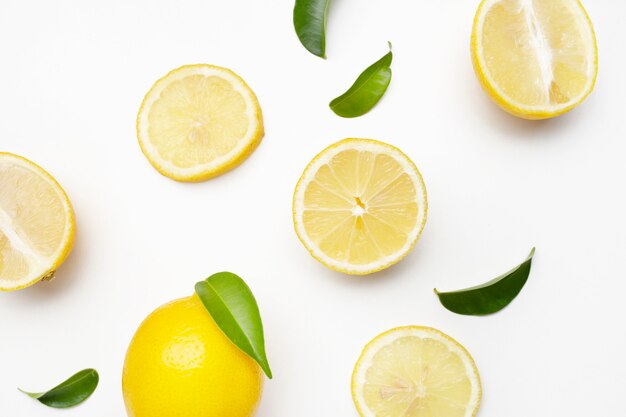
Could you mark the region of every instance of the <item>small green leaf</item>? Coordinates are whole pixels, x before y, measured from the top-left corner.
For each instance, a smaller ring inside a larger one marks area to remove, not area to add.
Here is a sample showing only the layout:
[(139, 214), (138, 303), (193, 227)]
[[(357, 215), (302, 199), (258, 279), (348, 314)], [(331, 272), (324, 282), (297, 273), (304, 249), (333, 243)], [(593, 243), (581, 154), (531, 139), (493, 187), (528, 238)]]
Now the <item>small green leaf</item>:
[(443, 306), (447, 309), (453, 312), (464, 315), (475, 315), (479, 316), (492, 314), (499, 311), (505, 307), (520, 293), (528, 278), (535, 249), (533, 248), (525, 261), (513, 269), (490, 281), (481, 285), (461, 290), (450, 292), (438, 292), (437, 289), (434, 290)]
[(330, 0), (296, 0), (294, 8), (293, 17), (294, 28), (301, 43), (311, 53), (319, 57), (325, 58), (325, 36), (327, 16)]
[(195, 290), (200, 299), (218, 326), (233, 343), (257, 362), (268, 377), (272, 379), (272, 373), (266, 356), (263, 327), (257, 303), (252, 292), (245, 282), (238, 276), (229, 272), (219, 272), (202, 281), (198, 282), (195, 286)]
[(357, 117), (365, 114), (373, 108), (383, 96), (387, 89), (391, 80), (392, 74), (390, 66), (392, 61), (393, 56), (391, 50), (391, 44), (389, 44), (390, 50), (386, 55), (363, 71), (359, 76), (354, 83), (345, 93), (331, 101), (329, 105), (332, 110), (339, 116), (348, 118)]
[(55, 408), (67, 408), (75, 406), (81, 403), (91, 396), (98, 384), (99, 380), (99, 376), (96, 370), (92, 369), (86, 369), (77, 373), (57, 386), (46, 392), (34, 393), (27, 392), (19, 388), (18, 389), (32, 398), (37, 400), (43, 404)]

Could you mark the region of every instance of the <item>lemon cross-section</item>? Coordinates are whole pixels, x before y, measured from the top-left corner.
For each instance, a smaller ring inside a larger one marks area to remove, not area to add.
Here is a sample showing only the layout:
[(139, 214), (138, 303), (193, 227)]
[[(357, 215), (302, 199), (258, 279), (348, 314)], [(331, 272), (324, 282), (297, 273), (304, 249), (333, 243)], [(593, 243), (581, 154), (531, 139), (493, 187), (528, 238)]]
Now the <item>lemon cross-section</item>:
[(0, 291), (10, 291), (20, 289), (33, 284), (44, 278), (50, 278), (68, 255), (73, 245), (75, 225), (73, 211), (66, 194), (57, 182), (49, 174), (36, 164), (22, 157), (8, 153), (0, 153)]
[(579, 0), (483, 0), (478, 9), (474, 22), (471, 44), (471, 53), (476, 73), (484, 89), (505, 110), (519, 117), (530, 119), (550, 118), (565, 113), (582, 102), (594, 88), (598, 66), (596, 41), (591, 21)]
[(226, 172), (241, 163), (258, 145), (264, 134), (261, 110), (255, 94), (242, 79), (229, 69), (206, 64), (184, 66), (174, 70), (156, 82), (144, 98), (137, 119), (137, 135), (142, 151), (153, 166), (165, 176), (181, 181), (202, 181)]
[(345, 139), (325, 149), (312, 160), (303, 173), (295, 189), (293, 201), (294, 224), (297, 235), (313, 257), (332, 269), (350, 274), (368, 274), (385, 268), (399, 261), (408, 254), (418, 239), (426, 222), (427, 208), (426, 190), (421, 174), (411, 160), (397, 148), (385, 143), (368, 139)]
[(355, 366), (352, 379), (352, 396), (361, 417), (472, 417), (478, 412), (482, 394), (480, 380), (474, 361), (465, 348), (449, 336), (433, 328), (417, 326), (406, 326), (392, 329), (376, 337), (364, 349)]

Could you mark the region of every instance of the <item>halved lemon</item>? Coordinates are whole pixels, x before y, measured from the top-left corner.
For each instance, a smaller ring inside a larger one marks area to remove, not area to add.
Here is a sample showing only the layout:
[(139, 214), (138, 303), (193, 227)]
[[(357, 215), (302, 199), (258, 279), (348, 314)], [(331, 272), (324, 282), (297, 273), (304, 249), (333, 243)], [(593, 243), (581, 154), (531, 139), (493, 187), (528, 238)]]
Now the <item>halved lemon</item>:
[(407, 326), (392, 329), (378, 336), (366, 345), (355, 366), (352, 378), (352, 396), (361, 417), (473, 417), (477, 412), (480, 404), (482, 393), (479, 375), (473, 359), (465, 348), (452, 338), (433, 328), (417, 326)]
[(229, 69), (206, 64), (184, 66), (174, 70), (156, 82), (145, 96), (137, 117), (137, 136), (143, 153), (154, 167), (162, 174), (175, 180), (193, 182), (202, 181), (221, 174), (237, 166), (250, 155), (262, 139), (264, 132), (261, 109), (254, 93), (242, 79)]
[(293, 199), (293, 217), (296, 233), (311, 255), (328, 267), (344, 273), (362, 275), (381, 270), (399, 261), (407, 255), (416, 243), (425, 225), (427, 213), (427, 195), (422, 176), (412, 161), (396, 147), (372, 139), (345, 139), (334, 144), (322, 151), (309, 163), (296, 186)]
[(478, 9), (474, 21), (471, 43), (471, 53), (475, 71), (483, 87), (496, 103), (511, 114), (528, 119), (542, 119), (558, 116), (570, 110), (582, 102), (591, 93), (596, 80), (598, 64), (596, 41), (591, 21), (579, 0), (483, 0)]
[(51, 279), (55, 271), (67, 257), (71, 250), (74, 241), (75, 225), (73, 210), (66, 194), (53, 177), (36, 164), (22, 157), (8, 153), (0, 153), (0, 290), (5, 291), (17, 290), (33, 284), (42, 279)]

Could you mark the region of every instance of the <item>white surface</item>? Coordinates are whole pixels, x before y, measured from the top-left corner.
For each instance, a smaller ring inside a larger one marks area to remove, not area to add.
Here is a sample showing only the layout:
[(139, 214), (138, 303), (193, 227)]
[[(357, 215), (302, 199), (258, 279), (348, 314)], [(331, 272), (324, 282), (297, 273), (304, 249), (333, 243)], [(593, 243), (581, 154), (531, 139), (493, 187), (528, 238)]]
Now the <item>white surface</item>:
[[(600, 51), (600, 73), (595, 91), (582, 106), (566, 116), (547, 122), (527, 122), (508, 116), (489, 101), (474, 78), (469, 56), (469, 34), (478, 0), (387, 2), (379, 0), (335, 0), (328, 25), (327, 62), (310, 55), (299, 43), (292, 28), (292, 0), (104, 1), (47, 1), (3, 0), (0, 4), (0, 127), (1, 149), (26, 156), (49, 170), (67, 190), (77, 213), (77, 246), (55, 282), (0, 296), (0, 415), (10, 417), (83, 416), (125, 416), (120, 381), (125, 349), (140, 321), (159, 304), (191, 293), (195, 282), (219, 270), (231, 270), (246, 278), (261, 305), (274, 380), (268, 382), (257, 417), (357, 416), (348, 390), (352, 367), (365, 343), (380, 332), (400, 324), (434, 325), (462, 342), (474, 356), (482, 376), (484, 394), (480, 417), (575, 416), (616, 416), (623, 410), (626, 338), (623, 325), (625, 231), (626, 126), (624, 122), (626, 3), (618, 0), (586, 0), (586, 6), (595, 25)], [(412, 254), (398, 265), (371, 278), (350, 278), (327, 270), (308, 255), (292, 230), (291, 197), (296, 181), (308, 161), (325, 146), (347, 136), (378, 138), (402, 148), (422, 170), (429, 193), (429, 217), (424, 234)], [(201, 61), (235, 69), (256, 91), (264, 112), (266, 135), (258, 150), (241, 167), (221, 177), (201, 184), (180, 184), (159, 175), (142, 156), (135, 137), (135, 118), (140, 102), (152, 83), (172, 68)], [(440, 306), (431, 288), (454, 289), (488, 280), (523, 260), (532, 246), (538, 247), (531, 276), (521, 295), (503, 313), (483, 318), (456, 316)], [(393, 41), (394, 55), (392, 84), (378, 107), (364, 117), (348, 120), (336, 117), (326, 104), (345, 90), (362, 69), (386, 53), (386, 40)], [(49, 410), (16, 391), (16, 387), (44, 390), (85, 366), (99, 369), (102, 383), (92, 398), (80, 407), (65, 411)]]

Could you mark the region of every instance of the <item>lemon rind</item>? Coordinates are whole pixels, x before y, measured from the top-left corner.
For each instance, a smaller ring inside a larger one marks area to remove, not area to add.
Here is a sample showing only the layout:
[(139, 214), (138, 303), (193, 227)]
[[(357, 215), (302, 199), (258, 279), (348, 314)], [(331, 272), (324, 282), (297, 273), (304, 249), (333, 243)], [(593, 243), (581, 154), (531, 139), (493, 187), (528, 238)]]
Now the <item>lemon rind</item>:
[(366, 373), (374, 356), (383, 346), (387, 345), (400, 337), (413, 336), (421, 338), (430, 338), (444, 343), (449, 349), (460, 357), (464, 364), (472, 386), (472, 396), (468, 404), (465, 417), (474, 417), (479, 410), (482, 398), (482, 386), (479, 374), (474, 360), (467, 349), (452, 337), (432, 327), (411, 325), (393, 328), (380, 334), (365, 345), (356, 363), (352, 374), (351, 385), (351, 391), (353, 400), (358, 412), (361, 417), (376, 417), (375, 413), (368, 409), (362, 393), (358, 388), (363, 386), (366, 380)]
[[(399, 262), (407, 256), (412, 250), (421, 236), (426, 223), (428, 211), (427, 191), (422, 175), (414, 163), (399, 149), (392, 145), (374, 139), (354, 138), (348, 138), (339, 141), (329, 146), (317, 154), (308, 164), (296, 185), (293, 198), (292, 209), (294, 228), (299, 239), (313, 258), (332, 270), (352, 275), (365, 275), (377, 272), (387, 268)], [(370, 263), (361, 265), (356, 265), (335, 260), (327, 256), (309, 239), (303, 224), (302, 217), (304, 210), (304, 194), (306, 187), (320, 167), (327, 163), (333, 156), (344, 150), (355, 150), (353, 149), (377, 152), (384, 150), (384, 154), (392, 156), (403, 166), (405, 172), (411, 177), (416, 188), (416, 194), (419, 198), (418, 205), (418, 218), (411, 236), (400, 250), (394, 254)]]
[[(182, 66), (173, 70), (156, 81), (145, 96), (138, 112), (136, 123), (137, 137), (141, 150), (152, 166), (163, 175), (174, 180), (184, 182), (200, 182), (217, 176), (229, 171), (242, 163), (258, 146), (264, 135), (264, 129), (262, 113), (258, 100), (255, 94), (242, 78), (228, 68), (207, 64), (193, 64)], [(213, 160), (207, 163), (188, 168), (181, 168), (162, 158), (149, 139), (148, 129), (149, 125), (148, 118), (151, 107), (158, 98), (160, 94), (172, 81), (196, 74), (202, 74), (207, 76), (214, 75), (229, 81), (235, 91), (241, 94), (247, 106), (247, 114), (250, 124), (246, 133), (239, 141), (237, 146), (227, 154)]]

